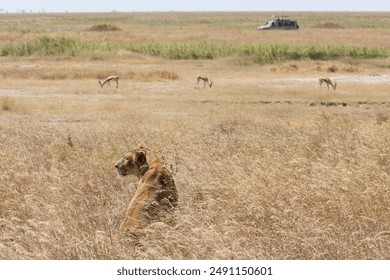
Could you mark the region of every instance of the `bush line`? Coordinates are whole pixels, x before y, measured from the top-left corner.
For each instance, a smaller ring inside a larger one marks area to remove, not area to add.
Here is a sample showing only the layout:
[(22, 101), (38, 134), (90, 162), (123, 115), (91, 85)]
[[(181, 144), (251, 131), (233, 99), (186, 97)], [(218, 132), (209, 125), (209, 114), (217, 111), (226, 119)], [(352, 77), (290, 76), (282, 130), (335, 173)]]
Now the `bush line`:
[(85, 41), (78, 40), (64, 37), (55, 37), (43, 36), (31, 42), (21, 43), (10, 43), (3, 46), (1, 50), (1, 56), (29, 56), (36, 55), (40, 56), (53, 55), (61, 55), (65, 54), (68, 55), (77, 56), (89, 52), (93, 52), (97, 51), (108, 52), (113, 50), (112, 46), (108, 43), (103, 42)]
[(219, 43), (200, 42), (178, 43), (173, 42), (169, 43), (145, 43), (115, 44), (97, 41), (85, 41), (63, 37), (54, 37), (44, 36), (36, 40), (25, 43), (10, 43), (3, 46), (0, 51), (1, 56), (29, 56), (36, 55), (40, 56), (51, 55), (63, 55), (63, 54), (75, 56), (93, 52), (109, 52), (121, 49), (128, 50), (134, 52), (170, 59), (184, 59), (188, 60), (207, 59), (212, 59), (235, 56), (251, 57), (254, 63), (263, 64), (273, 63), (282, 61), (308, 59), (315, 60), (333, 60), (345, 58), (360, 59), (364, 59), (385, 58), (390, 56), (390, 51), (386, 48), (355, 46), (333, 45), (311, 45), (307, 44), (301, 45), (275, 44), (241, 44)]
[(308, 45), (267, 44), (243, 44), (235, 45), (227, 43), (214, 43), (197, 42), (193, 43), (134, 43), (126, 46), (126, 49), (135, 52), (171, 59), (212, 59), (231, 56), (251, 56), (254, 63), (265, 64), (282, 61), (308, 59), (315, 60), (332, 60), (344, 58), (363, 59), (384, 58), (388, 57), (390, 53), (388, 49), (369, 47), (354, 46)]

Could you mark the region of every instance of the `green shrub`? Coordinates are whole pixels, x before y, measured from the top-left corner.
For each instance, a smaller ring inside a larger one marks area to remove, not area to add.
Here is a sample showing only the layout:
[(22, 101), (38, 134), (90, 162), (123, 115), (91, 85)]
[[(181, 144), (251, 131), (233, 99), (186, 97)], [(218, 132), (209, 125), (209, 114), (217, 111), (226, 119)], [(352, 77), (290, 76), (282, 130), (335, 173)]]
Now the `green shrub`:
[(109, 51), (113, 48), (107, 43), (101, 42), (86, 41), (82, 41), (70, 38), (62, 37), (55, 37), (43, 36), (38, 39), (30, 42), (24, 43), (10, 43), (5, 45), (1, 50), (1, 56), (24, 56), (39, 55), (43, 56), (48, 55), (60, 55), (65, 54), (75, 56), (79, 55), (86, 52), (93, 51)]
[(96, 41), (85, 41), (62, 37), (54, 37), (44, 36), (36, 40), (25, 43), (11, 43), (4, 45), (0, 51), (1, 56), (60, 55), (65, 54), (75, 56), (86, 53), (97, 52), (109, 52), (114, 50), (123, 49), (139, 53), (171, 59), (185, 59), (189, 60), (208, 59), (213, 59), (233, 56), (250, 57), (254, 63), (263, 64), (273, 63), (282, 61), (308, 59), (315, 60), (358, 59), (387, 58), (390, 54), (388, 49), (382, 48), (355, 46), (323, 45), (311, 45), (307, 44), (299, 45), (275, 44), (241, 44), (221, 43), (199, 42), (179, 43), (175, 42), (157, 43), (135, 43), (114, 45), (106, 42)]
[(133, 43), (126, 46), (126, 49), (135, 52), (171, 59), (213, 59), (221, 57), (226, 57), (235, 55), (242, 56), (252, 56), (254, 62), (259, 64), (272, 63), (280, 61), (307, 59), (318, 60), (332, 60), (344, 58), (370, 59), (374, 58), (389, 57), (389, 49), (374, 48), (354, 46), (331, 46), (309, 45), (264, 44), (242, 44), (236, 45), (225, 43), (204, 43), (195, 42), (193, 43)]

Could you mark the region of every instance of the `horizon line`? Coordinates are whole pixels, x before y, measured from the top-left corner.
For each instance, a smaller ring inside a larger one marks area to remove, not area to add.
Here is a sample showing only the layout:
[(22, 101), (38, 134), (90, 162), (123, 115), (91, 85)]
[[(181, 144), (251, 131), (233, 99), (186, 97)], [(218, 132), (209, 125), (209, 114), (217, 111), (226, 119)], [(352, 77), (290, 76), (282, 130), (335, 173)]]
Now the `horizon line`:
[(3, 14), (39, 14), (64, 13), (271, 13), (275, 12), (290, 13), (319, 13), (324, 12), (347, 13), (358, 13), (362, 12), (373, 13), (383, 13), (390, 12), (390, 10), (328, 10), (261, 10), (263, 11), (255, 10), (233, 10), (229, 11), (225, 10), (189, 10), (157, 10), (153, 11), (145, 10), (136, 10), (118, 11), (119, 10), (106, 11), (49, 11), (43, 10), (37, 11), (27, 11), (23, 10), (10, 12), (5, 10), (0, 10), (0, 15)]

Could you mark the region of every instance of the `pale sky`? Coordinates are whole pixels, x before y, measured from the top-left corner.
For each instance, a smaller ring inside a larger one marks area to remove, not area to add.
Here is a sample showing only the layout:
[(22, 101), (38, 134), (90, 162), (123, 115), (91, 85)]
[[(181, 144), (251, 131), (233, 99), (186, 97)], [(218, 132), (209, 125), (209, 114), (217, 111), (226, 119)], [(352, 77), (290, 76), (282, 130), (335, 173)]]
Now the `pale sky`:
[(179, 0), (93, 0), (0, 0), (0, 12), (7, 12), (12, 13), (24, 11), (29, 12), (108, 12), (115, 11), (119, 12), (164, 11), (263, 11), (386, 11), (390, 11), (390, 0), (190, 0), (192, 1)]

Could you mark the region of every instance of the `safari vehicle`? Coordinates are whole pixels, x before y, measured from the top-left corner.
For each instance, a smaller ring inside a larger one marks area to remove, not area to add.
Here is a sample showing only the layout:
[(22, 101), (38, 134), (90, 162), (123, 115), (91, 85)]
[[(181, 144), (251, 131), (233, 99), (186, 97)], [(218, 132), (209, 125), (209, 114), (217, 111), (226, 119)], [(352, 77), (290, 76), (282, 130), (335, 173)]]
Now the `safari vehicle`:
[(299, 29), (298, 21), (287, 19), (286, 15), (282, 17), (276, 17), (274, 18), (276, 19), (267, 21), (266, 25), (262, 26), (257, 26), (257, 30), (263, 30), (282, 29), (282, 30), (289, 29)]

